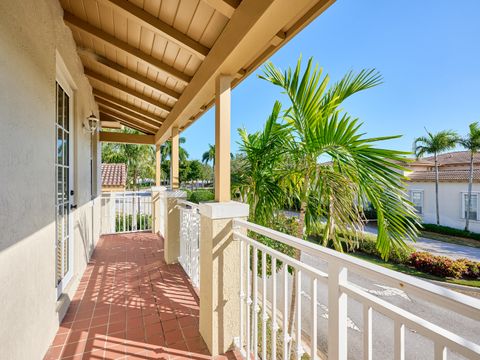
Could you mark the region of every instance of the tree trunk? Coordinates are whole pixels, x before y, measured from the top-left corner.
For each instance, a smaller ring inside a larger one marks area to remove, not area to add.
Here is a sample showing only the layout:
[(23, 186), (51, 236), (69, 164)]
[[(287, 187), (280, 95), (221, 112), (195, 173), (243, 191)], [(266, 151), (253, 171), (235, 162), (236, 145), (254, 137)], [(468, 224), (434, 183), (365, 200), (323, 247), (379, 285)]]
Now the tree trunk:
[[(292, 290), (290, 307), (288, 325), (288, 335), (292, 334), (293, 329), (295, 320), (295, 314), (297, 310), (297, 274), (295, 270), (292, 275)], [(301, 201), (300, 207), (299, 220), (297, 230), (297, 237), (303, 240), (304, 234), (305, 222), (305, 218), (307, 206), (307, 201)], [(306, 200), (309, 186), (309, 177), (308, 172), (305, 177), (305, 181), (302, 195)], [(295, 249), (294, 254), (294, 258), (299, 261), (301, 257), (301, 252), (299, 249)], [(288, 354), (291, 354), (292, 350), (292, 341), (290, 341)], [(287, 266), (286, 264), (283, 266)]]
[(440, 225), (439, 205), (439, 181), (438, 164), (437, 153), (434, 154), (435, 164), (435, 188), (436, 208), (436, 221), (437, 225)]
[[(469, 176), (468, 193), (468, 197), (466, 215), (465, 231), (469, 231), (470, 210), (471, 208), (471, 201), (473, 178), (474, 157), (474, 153), (472, 150), (470, 160), (470, 172)], [(462, 199), (462, 203), (464, 201), (463, 197)]]

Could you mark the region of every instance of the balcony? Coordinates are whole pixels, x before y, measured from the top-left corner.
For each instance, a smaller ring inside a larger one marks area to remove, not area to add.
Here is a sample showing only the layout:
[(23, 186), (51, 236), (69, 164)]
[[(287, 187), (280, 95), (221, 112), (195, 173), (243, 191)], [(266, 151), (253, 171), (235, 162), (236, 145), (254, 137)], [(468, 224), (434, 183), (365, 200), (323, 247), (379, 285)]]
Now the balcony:
[[(109, 195), (103, 203), (102, 222), (115, 218), (116, 227), (101, 225), (105, 229), (113, 229), (116, 234), (103, 235), (84, 274), (77, 292), (45, 359), (74, 358), (102, 358), (106, 359), (135, 358), (211, 358), (211, 354), (227, 348), (226, 358), (297, 359), (370, 359), (379, 357), (383, 359), (479, 359), (480, 349), (475, 331), (480, 320), (480, 301), (427, 282), (382, 268), (326, 248), (321, 247), (246, 221), (244, 216), (214, 215), (215, 204), (195, 204), (185, 201), (183, 192), (154, 187), (154, 200), (141, 194), (142, 201), (122, 194)], [(298, 249), (303, 253), (300, 261), (272, 249), (257, 240), (259, 235)], [(164, 234), (165, 238), (147, 231), (136, 232), (124, 219), (152, 219), (154, 230)], [(222, 240), (212, 244), (211, 236)], [(229, 213), (236, 212), (230, 203)], [(297, 304), (292, 308), (292, 298)]]

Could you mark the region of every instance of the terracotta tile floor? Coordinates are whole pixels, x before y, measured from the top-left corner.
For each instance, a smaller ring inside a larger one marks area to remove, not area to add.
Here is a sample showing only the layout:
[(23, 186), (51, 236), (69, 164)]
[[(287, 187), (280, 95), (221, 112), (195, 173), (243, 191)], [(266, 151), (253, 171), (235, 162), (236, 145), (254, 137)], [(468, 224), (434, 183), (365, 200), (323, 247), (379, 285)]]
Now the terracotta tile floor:
[[(163, 239), (151, 233), (133, 233), (102, 236), (98, 243), (94, 254), (84, 274), (66, 315), (46, 355), (44, 360), (58, 359), (211, 359), (206, 345), (200, 335), (198, 326), (199, 302), (196, 294), (183, 271), (179, 265), (166, 265), (163, 259)], [(231, 352), (220, 358), (237, 358), (239, 354)]]

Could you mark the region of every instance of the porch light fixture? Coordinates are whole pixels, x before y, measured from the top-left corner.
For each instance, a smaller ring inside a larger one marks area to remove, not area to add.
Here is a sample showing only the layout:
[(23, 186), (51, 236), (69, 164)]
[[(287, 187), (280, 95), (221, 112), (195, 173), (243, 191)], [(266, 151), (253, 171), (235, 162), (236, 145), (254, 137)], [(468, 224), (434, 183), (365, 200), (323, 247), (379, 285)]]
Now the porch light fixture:
[(92, 134), (94, 134), (98, 127), (99, 121), (99, 119), (92, 113), (88, 118), (87, 116), (86, 120), (83, 125), (85, 130), (91, 133)]

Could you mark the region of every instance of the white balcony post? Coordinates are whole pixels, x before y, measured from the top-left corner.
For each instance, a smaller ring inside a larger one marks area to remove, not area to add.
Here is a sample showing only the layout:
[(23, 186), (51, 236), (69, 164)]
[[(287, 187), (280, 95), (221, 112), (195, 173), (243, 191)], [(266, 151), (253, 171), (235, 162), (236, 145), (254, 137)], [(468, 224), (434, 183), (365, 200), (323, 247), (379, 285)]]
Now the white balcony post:
[(156, 164), (155, 169), (156, 167), (155, 180), (155, 187), (152, 187), (152, 197), (151, 201), (152, 205), (152, 232), (156, 234), (160, 233), (160, 225), (161, 221), (160, 216), (160, 202), (159, 204), (160, 196), (160, 192), (167, 190), (163, 187), (161, 187), (161, 145), (157, 143), (156, 148), (156, 158), (155, 160)]
[(222, 203), (206, 203), (200, 204), (200, 226), (201, 230), (200, 241), (200, 332), (213, 356), (225, 353), (234, 345), (234, 339), (240, 336), (240, 272), (241, 268), (240, 241), (234, 240), (232, 231), (232, 218), (247, 218), (249, 209), (248, 205), (236, 202), (224, 202)]
[(347, 269), (340, 264), (332, 261), (328, 265), (328, 336), (328, 358), (338, 360), (347, 360), (347, 295), (340, 290), (340, 285), (346, 283), (347, 279)]

